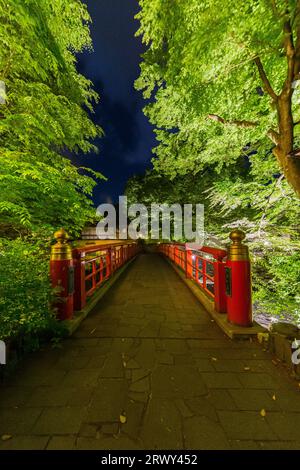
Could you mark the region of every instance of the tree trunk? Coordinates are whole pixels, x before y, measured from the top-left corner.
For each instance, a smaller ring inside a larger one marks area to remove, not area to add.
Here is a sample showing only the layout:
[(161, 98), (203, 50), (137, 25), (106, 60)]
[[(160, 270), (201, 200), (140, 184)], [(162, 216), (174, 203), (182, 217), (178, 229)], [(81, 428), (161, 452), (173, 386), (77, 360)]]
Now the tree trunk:
[(294, 127), (291, 102), (292, 98), (292, 89), (284, 90), (278, 98), (277, 104), (279, 131), (279, 140), (277, 145), (273, 150), (273, 152), (287, 181), (293, 188), (298, 196), (300, 197), (300, 157), (292, 154), (293, 150), (294, 136)]
[(299, 157), (289, 156), (282, 150), (280, 146), (274, 148), (273, 153), (276, 157), (282, 171), (287, 181), (291, 186), (294, 190), (298, 197), (300, 198), (300, 161)]

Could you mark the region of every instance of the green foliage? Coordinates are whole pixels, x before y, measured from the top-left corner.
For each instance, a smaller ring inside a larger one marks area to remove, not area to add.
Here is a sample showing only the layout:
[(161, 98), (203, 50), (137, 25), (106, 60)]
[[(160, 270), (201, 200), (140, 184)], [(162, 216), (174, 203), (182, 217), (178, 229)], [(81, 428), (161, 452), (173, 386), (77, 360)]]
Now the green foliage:
[[(259, 170), (265, 157), (264, 146), (273, 147), (268, 135), (269, 129), (277, 129), (277, 114), (261, 78), (255, 59), (260, 58), (266, 74), (276, 93), (280, 91), (286, 76), (286, 59), (283, 47), (283, 22), (288, 3), (295, 32), (299, 26), (299, 13), (295, 8), (295, 1), (272, 0), (230, 0), (225, 3), (221, 0), (140, 0), (141, 10), (137, 17), (142, 22), (138, 33), (148, 47), (141, 65), (141, 74), (136, 83), (136, 88), (143, 91), (145, 99), (152, 98), (144, 111), (155, 126), (159, 144), (154, 150), (154, 165), (157, 170), (172, 177), (192, 171), (199, 172), (208, 165), (220, 172), (233, 163), (238, 165), (241, 152), (244, 146), (251, 143), (251, 149), (258, 151), (253, 164), (254, 170)], [(272, 178), (273, 167), (278, 173), (279, 167), (273, 155), (268, 164), (268, 177)], [(293, 107), (295, 121), (299, 120), (299, 107), (296, 99)], [(210, 115), (220, 116), (226, 123), (209, 119)], [(254, 123), (249, 126), (237, 123)]]
[(49, 330), (57, 336), (61, 330), (50, 307), (52, 294), (49, 282), (49, 247), (53, 231), (63, 226), (72, 236), (78, 236), (83, 226), (94, 218), (94, 210), (91, 198), (96, 181), (103, 176), (86, 168), (78, 168), (72, 162), (74, 155), (97, 150), (91, 142), (103, 132), (91, 119), (94, 104), (99, 100), (90, 81), (78, 73), (76, 66), (76, 54), (92, 48), (89, 28), (90, 20), (86, 5), (81, 0), (0, 0), (0, 80), (6, 84), (6, 104), (0, 104), (0, 236), (0, 280), (0, 338), (25, 338), (30, 348), (37, 348), (40, 334)]
[[(287, 20), (291, 21), (293, 37), (299, 36), (299, 11), (294, 0), (230, 0), (226, 2), (218, 0), (140, 0), (141, 9), (137, 17), (140, 21), (139, 34), (147, 47), (141, 66), (141, 72), (135, 87), (142, 92), (147, 103), (144, 111), (155, 128), (158, 144), (153, 150), (154, 170), (141, 177), (135, 177), (128, 182), (127, 192), (130, 202), (189, 203), (203, 203), (205, 207), (205, 227), (207, 235), (228, 243), (228, 233), (234, 226), (246, 230), (253, 255), (254, 293), (260, 308), (278, 314), (290, 315), (297, 320), (299, 316), (299, 230), (300, 202), (282, 174), (282, 169), (272, 153), (270, 130), (278, 130), (278, 117), (274, 103), (257, 62), (258, 57), (270, 84), (276, 94), (280, 93), (287, 76), (287, 62), (283, 24)], [(294, 122), (299, 121), (299, 92), (294, 93), (292, 109)], [(294, 147), (299, 146), (299, 126), (295, 126)]]
[[(49, 279), (49, 253), (35, 244), (20, 240), (10, 240), (0, 239), (0, 277), (1, 281), (0, 288), (0, 338), (5, 340), (16, 337), (35, 338), (33, 341), (37, 342), (37, 336), (43, 332), (49, 332), (50, 335), (58, 335), (60, 328), (55, 321), (55, 313), (50, 310), (50, 303), (53, 295)], [(31, 346), (35, 346), (33, 342)]]
[(260, 310), (269, 311), (273, 315), (283, 319), (288, 318), (299, 324), (300, 324), (300, 298), (299, 294), (300, 276), (300, 252), (289, 253), (282, 248), (279, 250), (273, 249), (267, 250), (260, 256), (256, 255), (253, 272), (254, 283), (255, 289), (254, 294), (254, 298), (258, 303)]
[(254, 180), (249, 177), (249, 170), (237, 175), (233, 185), (234, 171), (227, 171), (222, 179), (213, 171), (206, 170), (203, 174), (178, 176), (171, 180), (154, 171), (149, 171), (143, 176), (136, 176), (128, 181), (126, 191), (129, 203), (142, 203), (149, 207), (151, 203), (182, 204), (204, 204), (205, 216), (206, 244), (215, 243), (217, 239), (224, 246), (229, 243), (228, 233), (235, 227), (243, 228), (248, 236), (248, 241), (253, 263), (253, 277), (254, 299), (257, 312), (266, 312), (300, 323), (300, 299), (299, 295), (300, 273), (300, 241), (298, 221), (300, 216), (299, 201), (295, 197), (291, 189), (280, 179), (269, 185), (263, 184), (258, 177)]
[(34, 0), (0, 0), (0, 80), (5, 81), (7, 94), (6, 105), (0, 105), (0, 136), (1, 140), (0, 155), (1, 162), (0, 179), (0, 213), (3, 224), (11, 226), (12, 230), (30, 233), (42, 228), (52, 232), (56, 228), (63, 226), (75, 234), (79, 233), (83, 225), (94, 216), (90, 199), (95, 183), (94, 179), (103, 176), (98, 174), (89, 175), (85, 169), (80, 169), (71, 163), (70, 155), (79, 152), (86, 153), (96, 148), (89, 142), (103, 132), (91, 121), (92, 106), (99, 98), (93, 90), (91, 82), (77, 72), (75, 54), (91, 47), (89, 28), (90, 19), (85, 5), (79, 0), (53, 0), (41, 2)]

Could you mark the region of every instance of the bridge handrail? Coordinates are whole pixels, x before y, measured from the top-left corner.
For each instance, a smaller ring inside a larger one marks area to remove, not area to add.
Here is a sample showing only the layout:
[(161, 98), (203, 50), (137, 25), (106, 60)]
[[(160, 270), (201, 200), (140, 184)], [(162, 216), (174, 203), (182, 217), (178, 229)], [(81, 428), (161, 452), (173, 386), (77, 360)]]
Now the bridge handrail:
[(112, 247), (120, 247), (126, 245), (130, 245), (137, 244), (137, 242), (131, 241), (129, 242), (125, 240), (123, 241), (115, 242), (111, 243), (108, 241), (104, 244), (105, 243), (90, 242), (86, 240), (87, 241), (83, 240), (86, 242), (77, 246), (73, 246), (72, 251), (75, 257), (81, 253), (87, 253), (100, 251), (104, 249), (108, 249)]
[[(221, 287), (222, 283), (219, 279), (221, 267), (223, 266), (222, 260), (227, 255), (227, 251), (217, 249), (210, 247), (191, 247), (187, 244), (179, 243), (163, 243), (159, 245), (159, 251), (163, 253), (185, 272), (187, 278), (193, 279), (202, 290), (204, 290), (207, 295), (214, 300), (215, 304), (216, 310), (221, 312), (226, 311), (224, 293), (224, 291)], [(208, 259), (202, 255), (207, 254), (212, 255), (214, 259)]]
[(228, 255), (228, 251), (223, 249), (215, 248), (216, 247), (203, 246), (195, 251), (207, 253), (212, 255), (213, 256), (215, 260), (222, 261)]
[[(158, 243), (158, 250), (168, 257), (184, 271), (187, 278), (193, 280), (214, 301), (215, 311), (222, 313), (226, 313), (230, 322), (242, 326), (250, 326), (252, 322), (251, 277), (251, 266), (247, 245), (242, 243), (245, 237), (244, 231), (233, 230), (230, 235), (232, 244), (228, 246), (228, 250), (212, 247), (195, 247), (181, 243)], [(78, 311), (83, 310), (89, 297), (109, 278), (141, 250), (141, 246), (138, 242), (130, 241), (123, 241), (108, 243), (87, 242), (79, 246), (71, 246), (68, 236), (64, 230), (60, 230), (55, 234), (56, 242), (51, 248), (50, 274), (51, 272), (52, 287), (60, 289), (59, 299), (57, 303), (58, 317), (63, 320), (73, 318), (74, 309)], [(214, 259), (207, 259), (208, 253)]]
[[(185, 273), (187, 279), (194, 281), (197, 285), (214, 303), (214, 311), (221, 313), (227, 313), (229, 321), (237, 324), (241, 326), (248, 326), (252, 324), (251, 281), (251, 271), (249, 255), (247, 246), (242, 244), (245, 234), (239, 230), (234, 230), (230, 235), (232, 243), (227, 250), (206, 246), (201, 246), (197, 247), (182, 243), (174, 242), (163, 242), (158, 244), (158, 251), (167, 257)], [(214, 259), (208, 259), (206, 255), (211, 255)]]
[[(135, 242), (128, 243), (126, 242), (120, 243), (85, 245), (73, 249), (73, 257), (75, 268), (75, 281), (74, 304), (74, 311), (80, 311), (85, 307), (87, 300), (114, 272), (120, 268), (138, 253), (138, 244)], [(86, 255), (96, 254), (92, 259)], [(90, 265), (91, 267), (90, 272), (86, 267)], [(90, 286), (87, 285), (91, 282)]]
[(51, 273), (52, 287), (60, 289), (59, 298), (55, 306), (58, 311), (58, 317), (63, 320), (72, 318), (75, 311), (82, 311), (85, 307), (89, 298), (119, 269), (137, 255), (140, 250), (140, 243), (133, 241), (125, 241), (106, 243), (95, 242), (91, 243), (86, 242), (73, 247), (68, 243), (69, 237), (63, 229), (55, 233), (56, 243), (51, 248), (50, 275)]
[[(228, 251), (220, 248), (218, 248), (207, 246), (192, 247), (188, 244), (184, 243), (174, 242), (170, 244), (174, 246), (179, 246), (185, 249), (185, 250), (189, 250), (195, 252), (203, 252), (211, 255), (217, 260), (222, 261), (226, 256), (227, 258)], [(159, 244), (162, 245), (166, 244), (167, 245), (171, 243), (164, 242)]]

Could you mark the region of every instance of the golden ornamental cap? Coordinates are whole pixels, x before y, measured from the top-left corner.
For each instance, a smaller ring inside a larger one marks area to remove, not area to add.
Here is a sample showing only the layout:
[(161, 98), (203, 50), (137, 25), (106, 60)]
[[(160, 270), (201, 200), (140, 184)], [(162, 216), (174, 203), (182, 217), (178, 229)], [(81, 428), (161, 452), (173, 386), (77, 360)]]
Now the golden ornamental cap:
[(247, 246), (242, 243), (246, 236), (245, 234), (242, 230), (236, 229), (230, 233), (229, 237), (232, 241), (232, 244), (229, 246), (228, 251), (228, 255), (227, 259), (232, 261), (236, 261), (249, 260), (249, 250)]
[(51, 247), (51, 260), (68, 260), (72, 259), (72, 249), (69, 243), (68, 242), (70, 238), (66, 231), (63, 229), (61, 229), (56, 232), (55, 231), (54, 238), (56, 239), (56, 243)]

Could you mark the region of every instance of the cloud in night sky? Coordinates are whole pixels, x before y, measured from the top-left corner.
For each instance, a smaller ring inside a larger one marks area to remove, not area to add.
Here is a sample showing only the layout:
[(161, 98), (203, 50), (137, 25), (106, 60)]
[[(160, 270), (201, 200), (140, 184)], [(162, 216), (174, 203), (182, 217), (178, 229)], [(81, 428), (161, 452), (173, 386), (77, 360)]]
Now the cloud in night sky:
[(141, 94), (134, 90), (134, 82), (139, 74), (140, 55), (144, 52), (140, 38), (133, 37), (139, 25), (134, 16), (139, 9), (137, 0), (86, 0), (93, 22), (91, 31), (94, 47), (94, 52), (81, 54), (78, 59), (78, 70), (93, 81), (95, 88), (102, 98), (96, 108), (93, 118), (104, 130), (106, 136), (96, 142), (100, 150), (98, 155), (87, 155), (73, 158), (76, 164), (83, 164), (101, 172), (108, 178), (108, 182), (100, 182), (95, 191), (94, 200), (96, 204), (110, 200), (117, 201), (119, 195), (123, 194), (127, 179), (134, 174), (144, 172), (146, 168), (151, 167), (151, 150), (156, 143), (152, 127), (141, 111), (145, 104)]

